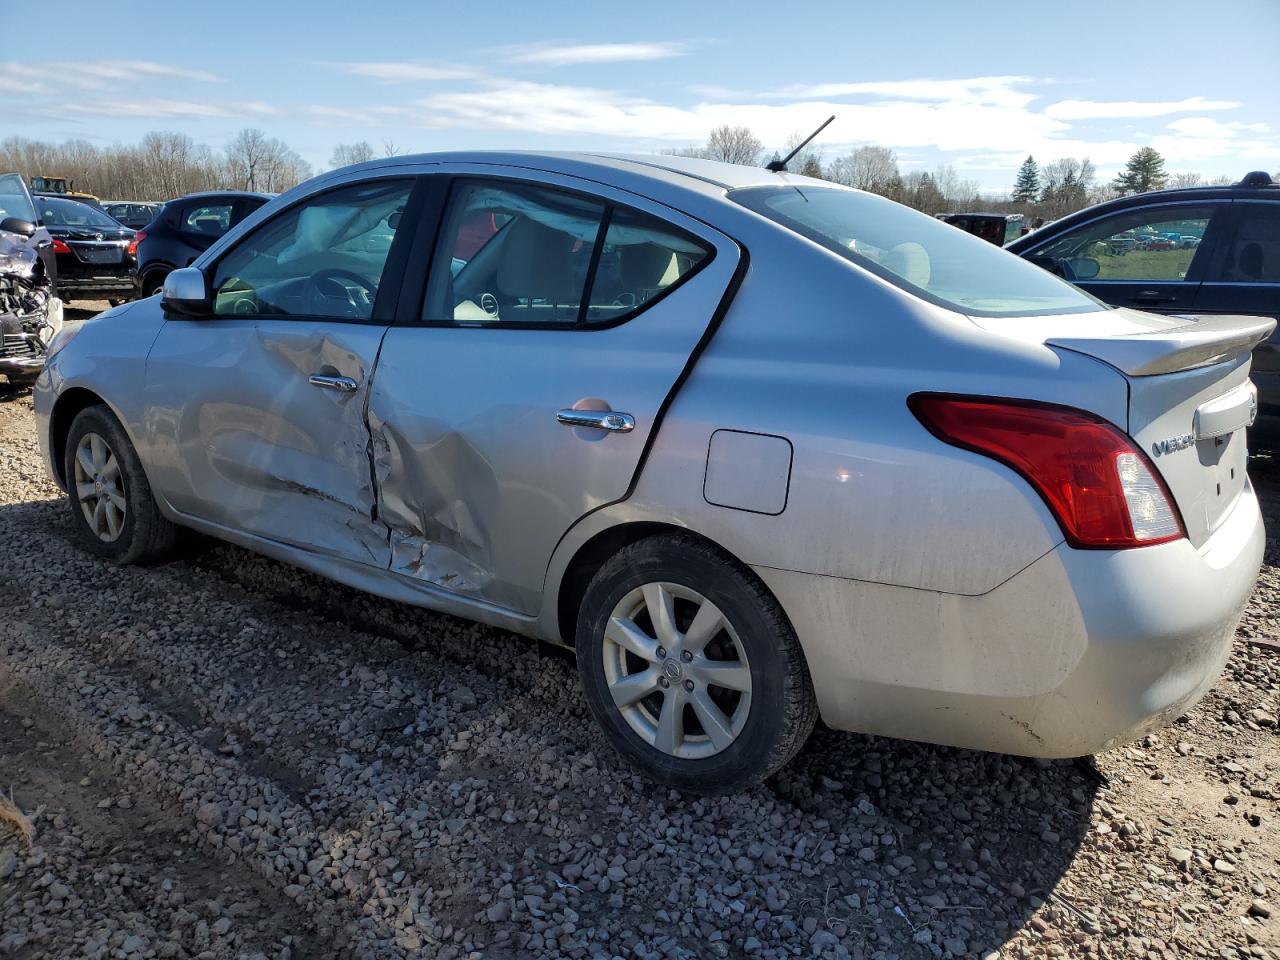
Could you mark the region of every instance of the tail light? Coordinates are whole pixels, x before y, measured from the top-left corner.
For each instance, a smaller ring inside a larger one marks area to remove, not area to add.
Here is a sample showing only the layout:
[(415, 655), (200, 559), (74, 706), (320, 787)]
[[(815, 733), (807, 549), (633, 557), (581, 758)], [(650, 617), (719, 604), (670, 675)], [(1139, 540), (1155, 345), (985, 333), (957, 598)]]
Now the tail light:
[(1033, 486), (1053, 513), (1070, 544), (1077, 548), (1118, 549), (1163, 543), (1184, 537), (1186, 533), (1168, 490), (1142, 451), (1116, 426), (1086, 411), (1031, 401), (921, 393), (908, 399), (909, 408), (932, 433), (944, 442), (993, 458), (1017, 472)]
[(69, 254), (72, 252), (69, 246), (60, 238), (54, 237), (52, 240), (52, 249), (55, 254)]
[(146, 239), (147, 233), (143, 230), (138, 230), (134, 235), (126, 248), (126, 252), (128, 256), (136, 258), (139, 243)]

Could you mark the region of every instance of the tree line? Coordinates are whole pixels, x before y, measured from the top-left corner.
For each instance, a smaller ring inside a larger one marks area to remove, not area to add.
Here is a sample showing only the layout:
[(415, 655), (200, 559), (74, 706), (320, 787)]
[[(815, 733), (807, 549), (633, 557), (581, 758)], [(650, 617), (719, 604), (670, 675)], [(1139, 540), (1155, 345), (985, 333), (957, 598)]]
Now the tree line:
[(148, 132), (138, 144), (100, 147), (79, 138), (59, 144), (13, 136), (0, 141), (0, 172), (17, 172), (27, 179), (36, 175), (66, 177), (74, 183), (74, 189), (106, 199), (133, 200), (166, 200), (197, 191), (224, 189), (248, 190), (273, 193), (286, 190), (313, 175), (310, 166), (285, 143), (256, 128), (243, 129), (231, 139), (220, 153), (182, 133), (167, 131)]
[[(1040, 166), (1031, 155), (1020, 166), (1013, 191), (1006, 196), (982, 192), (976, 182), (959, 177), (952, 166), (944, 165), (931, 172), (915, 171), (903, 174), (893, 149), (868, 144), (827, 161), (811, 146), (804, 148), (787, 166), (792, 171), (873, 192), (931, 214), (981, 210), (1055, 219), (1113, 197), (1173, 187), (1235, 183), (1229, 176), (1208, 180), (1195, 173), (1166, 173), (1164, 157), (1151, 147), (1139, 148), (1114, 180), (1101, 183), (1090, 157), (1065, 157)], [(704, 146), (671, 151), (675, 155), (701, 157), (755, 166), (790, 153), (803, 137), (795, 134), (784, 149), (767, 155), (765, 146), (748, 127), (724, 125), (713, 130)]]
[[(241, 130), (220, 153), (177, 131), (148, 132), (138, 144), (100, 147), (80, 138), (58, 144), (13, 136), (0, 141), (0, 172), (68, 177), (76, 189), (106, 199), (165, 200), (201, 190), (230, 189), (281, 192), (312, 176), (312, 168), (287, 144), (253, 127)], [(904, 173), (893, 149), (867, 144), (828, 160), (811, 144), (799, 152), (788, 165), (792, 171), (873, 192), (931, 214), (983, 210), (1054, 219), (1115, 196), (1171, 187), (1234, 182), (1229, 178), (1206, 181), (1194, 173), (1165, 173), (1164, 158), (1150, 146), (1139, 149), (1113, 181), (1100, 183), (1090, 158), (1066, 157), (1041, 165), (1031, 155), (1021, 164), (1013, 190), (1008, 196), (983, 193), (975, 181), (961, 177), (951, 165)], [(754, 166), (790, 153), (803, 139), (795, 133), (780, 151), (767, 152), (764, 143), (746, 126), (723, 125), (712, 130), (705, 145), (669, 152)], [(335, 146), (329, 166), (338, 167), (372, 159), (380, 153), (366, 141)], [(401, 149), (389, 139), (381, 145), (381, 156), (396, 156)]]

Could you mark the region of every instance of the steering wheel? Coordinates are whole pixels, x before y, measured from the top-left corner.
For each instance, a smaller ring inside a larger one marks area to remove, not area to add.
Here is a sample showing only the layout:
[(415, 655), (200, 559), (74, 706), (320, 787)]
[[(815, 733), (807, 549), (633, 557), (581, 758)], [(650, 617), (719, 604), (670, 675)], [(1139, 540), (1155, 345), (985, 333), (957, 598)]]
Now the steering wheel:
[(370, 305), (376, 296), (377, 286), (364, 277), (352, 271), (341, 268), (324, 268), (307, 278), (303, 292), (310, 309), (317, 314), (322, 314), (328, 309), (332, 309), (332, 301), (339, 300), (349, 316), (365, 316), (365, 305), (357, 302), (349, 287), (339, 281), (348, 280), (365, 292)]

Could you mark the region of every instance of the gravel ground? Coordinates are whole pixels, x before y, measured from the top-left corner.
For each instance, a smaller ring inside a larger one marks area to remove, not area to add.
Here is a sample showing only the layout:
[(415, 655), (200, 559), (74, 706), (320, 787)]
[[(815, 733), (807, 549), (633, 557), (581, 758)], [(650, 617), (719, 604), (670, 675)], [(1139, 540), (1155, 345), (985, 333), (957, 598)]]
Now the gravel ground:
[[(902, 957), (1280, 957), (1280, 734), (1280, 651), (1245, 641), (1280, 638), (1280, 552), (1272, 548), (1225, 676), (1203, 703), (1168, 730), (1085, 763), (1044, 762), (819, 730), (791, 768), (751, 793), (710, 801), (652, 788), (615, 759), (591, 720), (568, 657), (512, 635), (363, 595), (229, 546), (191, 536), (177, 560), (147, 569), (110, 567), (75, 548), (60, 495), (40, 468), (28, 395), (0, 392), (0, 784), (32, 822), (30, 845), (0, 816), (0, 957)], [(1272, 523), (1280, 512), (1280, 465), (1255, 459), (1254, 468)]]

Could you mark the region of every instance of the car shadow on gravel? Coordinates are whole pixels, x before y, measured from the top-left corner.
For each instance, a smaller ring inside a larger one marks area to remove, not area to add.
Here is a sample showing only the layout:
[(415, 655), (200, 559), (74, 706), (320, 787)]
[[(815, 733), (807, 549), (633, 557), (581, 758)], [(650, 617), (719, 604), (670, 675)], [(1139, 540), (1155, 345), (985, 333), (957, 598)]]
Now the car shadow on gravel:
[[(761, 790), (792, 813), (807, 835), (795, 856), (812, 862), (813, 876), (799, 872), (793, 893), (816, 926), (805, 937), (827, 928), (841, 941), (860, 927), (861, 940), (910, 955), (932, 956), (943, 943), (929, 928), (945, 927), (975, 952), (998, 948), (1050, 900), (1079, 919), (1081, 936), (1096, 927), (1096, 905), (1073, 903), (1055, 889), (1086, 835), (1095, 798), (1106, 791), (1105, 778), (1085, 761), (1045, 761), (835, 731), (820, 725), (802, 752)], [(588, 722), (576, 750), (593, 750), (604, 765), (616, 768), (618, 781), (638, 784), (625, 801), (638, 806), (665, 806), (671, 814), (686, 813), (704, 801), (672, 792), (665, 801), (616, 757), (597, 734), (579, 694), (572, 655), (562, 648), (357, 591), (197, 534), (184, 539), (183, 562), (253, 590), (288, 608), (390, 637), (410, 651), (422, 651), (425, 637), (480, 633), (484, 642), (431, 648), (434, 654), (518, 688), (532, 685), (503, 666), (534, 661), (543, 674), (538, 684), (556, 690), (565, 710)], [(835, 838), (843, 855), (822, 848)], [(259, 567), (281, 573), (280, 578), (254, 571)]]

